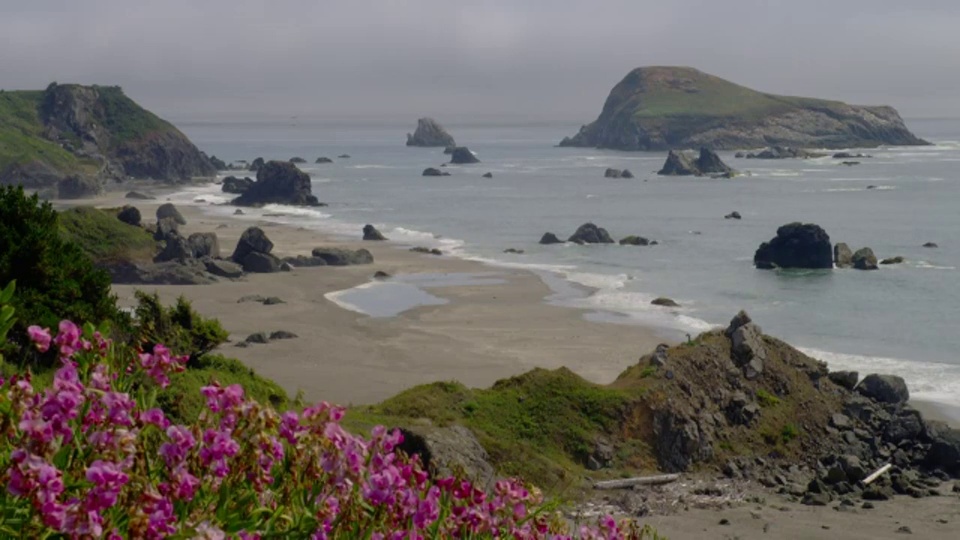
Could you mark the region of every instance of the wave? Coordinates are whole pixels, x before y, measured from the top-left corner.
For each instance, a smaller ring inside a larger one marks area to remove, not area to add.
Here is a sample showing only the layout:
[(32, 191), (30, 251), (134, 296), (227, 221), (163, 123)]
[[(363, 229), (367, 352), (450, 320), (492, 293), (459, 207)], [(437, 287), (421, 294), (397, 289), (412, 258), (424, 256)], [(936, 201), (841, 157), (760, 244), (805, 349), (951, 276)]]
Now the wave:
[(947, 266), (935, 265), (926, 261), (921, 260), (916, 263), (915, 267), (923, 269), (948, 270), (955, 270), (958, 268), (953, 266)]
[(848, 354), (825, 351), (813, 348), (797, 347), (804, 354), (827, 363), (831, 370), (850, 370), (857, 371), (863, 375), (871, 373), (889, 373), (902, 376), (908, 385), (911, 397), (955, 405), (960, 405), (960, 365), (919, 361), (885, 357)]

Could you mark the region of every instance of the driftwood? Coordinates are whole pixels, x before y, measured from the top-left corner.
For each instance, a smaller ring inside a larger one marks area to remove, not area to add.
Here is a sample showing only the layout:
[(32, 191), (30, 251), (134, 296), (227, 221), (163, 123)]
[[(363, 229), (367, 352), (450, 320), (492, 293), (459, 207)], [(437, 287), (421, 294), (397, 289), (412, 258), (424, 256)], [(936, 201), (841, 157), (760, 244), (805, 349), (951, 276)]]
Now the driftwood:
[(868, 485), (874, 481), (887, 471), (893, 466), (888, 463), (878, 469), (863, 480), (863, 485)]
[(618, 489), (627, 488), (638, 485), (656, 485), (670, 483), (676, 481), (681, 476), (678, 474), (667, 474), (660, 475), (613, 480), (596, 482), (593, 487), (596, 489)]

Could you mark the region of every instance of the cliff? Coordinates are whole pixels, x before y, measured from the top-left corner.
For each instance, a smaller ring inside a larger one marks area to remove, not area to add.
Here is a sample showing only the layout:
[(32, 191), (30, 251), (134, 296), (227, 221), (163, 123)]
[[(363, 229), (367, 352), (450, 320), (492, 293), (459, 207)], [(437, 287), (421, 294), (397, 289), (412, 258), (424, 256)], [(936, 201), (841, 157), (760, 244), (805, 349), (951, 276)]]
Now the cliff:
[(215, 168), (207, 158), (175, 127), (135, 103), (118, 87), (50, 84), (44, 91), (0, 91), (0, 184), (22, 184), (27, 188), (58, 191), (63, 195), (80, 196), (98, 191), (106, 181), (121, 181), (129, 177), (177, 182), (215, 174)]
[(561, 141), (560, 146), (594, 147), (636, 151), (704, 147), (715, 149), (753, 148), (774, 145), (829, 148), (868, 147), (883, 145), (929, 145), (909, 131), (895, 109), (887, 106), (855, 106), (836, 101), (776, 95), (759, 92), (689, 67), (642, 67), (633, 70), (612, 89), (597, 120), (585, 126), (575, 135)]

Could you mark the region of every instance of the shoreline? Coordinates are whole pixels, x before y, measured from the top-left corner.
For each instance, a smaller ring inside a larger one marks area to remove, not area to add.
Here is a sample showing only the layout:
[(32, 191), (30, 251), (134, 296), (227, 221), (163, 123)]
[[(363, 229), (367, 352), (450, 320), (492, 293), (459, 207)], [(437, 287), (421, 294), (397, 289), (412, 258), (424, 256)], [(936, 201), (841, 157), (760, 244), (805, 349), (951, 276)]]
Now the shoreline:
[[(241, 232), (250, 226), (260, 226), (275, 244), (274, 253), (280, 256), (307, 254), (317, 246), (369, 250), (374, 256), (374, 264), (342, 267), (297, 268), (290, 272), (249, 275), (241, 280), (189, 286), (159, 285), (113, 285), (121, 306), (132, 306), (134, 290), (156, 291), (167, 304), (184, 294), (202, 316), (218, 318), (232, 340), (216, 351), (236, 358), (284, 387), (292, 396), (302, 390), (305, 398), (354, 405), (375, 403), (420, 384), (454, 380), (471, 387), (489, 388), (495, 381), (537, 368), (552, 369), (566, 367), (593, 383), (608, 384), (643, 355), (665, 340), (656, 329), (591, 321), (583, 316), (592, 310), (553, 305), (546, 300), (554, 293), (535, 272), (517, 268), (505, 268), (453, 257), (411, 253), (396, 243), (358, 240), (348, 241), (333, 235), (272, 222), (210, 215), (201, 206), (177, 206), (188, 222), (182, 232), (217, 232), (223, 257), (230, 255)], [(421, 285), (422, 289), (447, 301), (443, 304), (415, 307), (390, 317), (371, 317), (346, 309), (325, 296), (369, 283), (378, 269), (397, 277), (428, 274), (490, 276), (498, 283)], [(134, 204), (149, 222), (166, 195), (147, 201), (123, 199), (123, 193), (112, 193), (93, 199), (72, 202), (107, 207)], [(242, 348), (234, 345), (254, 332), (291, 331), (300, 337)], [(285, 304), (237, 303), (238, 298), (253, 294), (281, 297)]]

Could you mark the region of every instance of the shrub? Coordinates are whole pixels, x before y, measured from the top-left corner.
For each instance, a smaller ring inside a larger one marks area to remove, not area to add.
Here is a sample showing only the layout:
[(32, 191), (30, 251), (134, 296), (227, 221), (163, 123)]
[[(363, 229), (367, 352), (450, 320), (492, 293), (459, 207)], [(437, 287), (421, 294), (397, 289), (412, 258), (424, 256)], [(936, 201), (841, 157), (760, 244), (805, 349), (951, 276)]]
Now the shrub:
[[(57, 213), (49, 203), (40, 201), (37, 195), (26, 197), (22, 187), (0, 187), (0, 283), (17, 282), (17, 293), (10, 304), (16, 309), (19, 321), (31, 321), (44, 326), (55, 326), (61, 318), (97, 322), (123, 320), (110, 289), (110, 278), (106, 273), (95, 268), (90, 259), (75, 245), (62, 239), (59, 234)], [(25, 342), (25, 325), (16, 322), (11, 330), (11, 340), (21, 344)]]
[(135, 295), (139, 305), (135, 308), (134, 339), (144, 350), (150, 350), (155, 345), (161, 343), (167, 344), (175, 353), (189, 356), (188, 367), (193, 367), (197, 360), (227, 340), (228, 334), (216, 319), (205, 319), (197, 313), (186, 298), (181, 296), (173, 307), (164, 307), (156, 293), (151, 294), (136, 290)]
[(756, 391), (756, 397), (761, 407), (772, 407), (778, 405), (781, 401), (778, 397), (765, 390), (761, 388)]
[[(49, 389), (36, 391), (29, 372), (0, 382), (0, 425), (5, 436), (0, 441), (0, 465), (7, 489), (0, 491), (0, 534), (12, 537), (208, 538), (375, 538), (394, 537), (539, 538), (566, 533), (566, 523), (543, 506), (539, 492), (515, 480), (500, 480), (489, 494), (456, 477), (431, 479), (417, 458), (394, 452), (403, 435), (376, 426), (368, 439), (346, 433), (339, 424), (345, 410), (324, 403), (280, 415), (271, 407), (248, 398), (242, 386), (213, 383), (200, 390), (206, 401), (203, 412), (186, 424), (176, 424), (154, 406), (156, 392), (181, 375), (187, 358), (174, 356), (162, 345), (140, 355), (106, 341), (90, 326), (83, 331), (68, 321), (61, 321), (56, 337), (34, 325), (27, 330), (36, 348), (56, 350), (62, 362)], [(596, 528), (580, 530), (581, 538), (656, 538), (652, 530), (604, 517)]]

